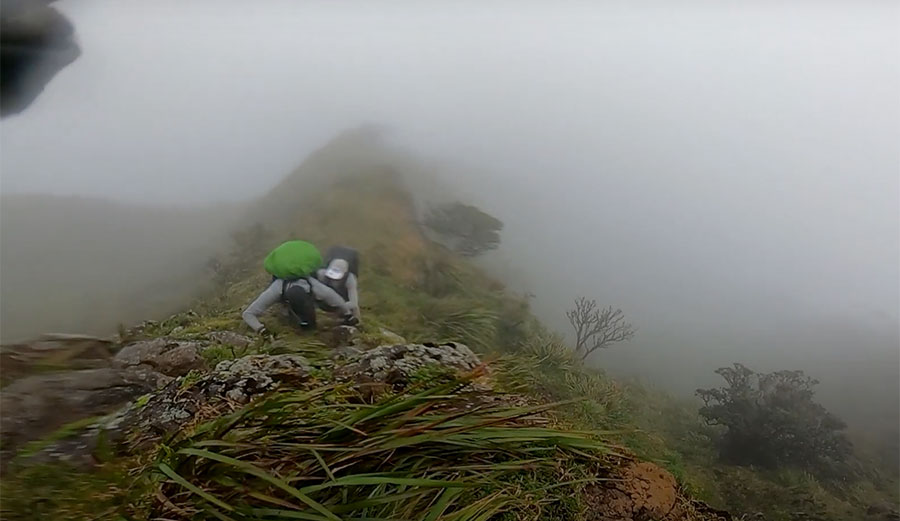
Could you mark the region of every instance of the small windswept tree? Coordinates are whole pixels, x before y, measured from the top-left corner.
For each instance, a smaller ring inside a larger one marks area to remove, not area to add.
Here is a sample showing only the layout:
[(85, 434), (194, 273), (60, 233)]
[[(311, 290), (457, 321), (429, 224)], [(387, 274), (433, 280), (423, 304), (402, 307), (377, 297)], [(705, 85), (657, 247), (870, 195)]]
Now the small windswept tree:
[(841, 431), (846, 425), (814, 400), (813, 387), (819, 382), (805, 375), (802, 371), (779, 371), (766, 374), (756, 373), (738, 362), (731, 367), (720, 368), (716, 372), (727, 382), (725, 387), (710, 389), (698, 389), (696, 393), (705, 403), (699, 412), (708, 424), (722, 426), (726, 429), (719, 440), (720, 457), (727, 462), (746, 465), (753, 464), (770, 468), (793, 466), (821, 472), (842, 472), (841, 466), (852, 450), (850, 443)]
[(581, 296), (575, 302), (576, 307), (566, 312), (566, 316), (574, 329), (576, 338), (575, 347), (575, 352), (583, 361), (596, 350), (608, 348), (614, 344), (629, 340), (634, 336), (636, 330), (631, 323), (627, 322), (621, 309), (614, 309), (610, 306), (602, 309), (598, 309), (596, 300), (589, 300)]
[(473, 206), (457, 202), (439, 206), (431, 209), (424, 218), (424, 224), (447, 241), (452, 249), (463, 256), (475, 256), (498, 247), (500, 243), (500, 232), (503, 227), (503, 222)]

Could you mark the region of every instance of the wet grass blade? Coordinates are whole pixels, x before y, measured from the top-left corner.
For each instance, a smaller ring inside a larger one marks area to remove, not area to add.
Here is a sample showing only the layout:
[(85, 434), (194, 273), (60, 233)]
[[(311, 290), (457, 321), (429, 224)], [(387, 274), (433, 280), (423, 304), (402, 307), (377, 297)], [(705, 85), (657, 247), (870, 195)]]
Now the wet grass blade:
[(178, 484), (207, 501), (215, 505), (228, 511), (233, 511), (234, 508), (196, 486), (186, 480), (165, 463), (160, 463), (158, 467), (161, 472)]
[(249, 463), (215, 453), (210, 451), (199, 449), (182, 449), (178, 453), (209, 459), (234, 466), (246, 473), (260, 478), (279, 488), (298, 499), (327, 518), (332, 521), (341, 521), (341, 519), (322, 505), (310, 498), (305, 494), (278, 478), (268, 473), (264, 470)]

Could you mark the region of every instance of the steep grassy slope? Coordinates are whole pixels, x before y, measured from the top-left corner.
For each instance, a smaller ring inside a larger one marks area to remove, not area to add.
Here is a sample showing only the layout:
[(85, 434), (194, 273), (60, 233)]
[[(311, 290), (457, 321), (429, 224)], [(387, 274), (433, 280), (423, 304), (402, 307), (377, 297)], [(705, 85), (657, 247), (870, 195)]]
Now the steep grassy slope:
[[(636, 385), (622, 385), (574, 361), (564, 343), (541, 326), (529, 313), (527, 300), (516, 297), (471, 264), (426, 239), (418, 229), (414, 202), (394, 169), (383, 165), (365, 173), (372, 151), (359, 154), (348, 163), (327, 149), (260, 203), (211, 276), (215, 286), (186, 311), (142, 329), (137, 335), (192, 338), (214, 330), (245, 331), (239, 312), (269, 282), (260, 261), (270, 248), (289, 238), (305, 238), (322, 246), (347, 243), (361, 250), (362, 339), (367, 346), (379, 345), (388, 329), (413, 341), (453, 340), (469, 344), (488, 364), (489, 380), (495, 390), (517, 398), (456, 418), (454, 406), (467, 403), (454, 377), (444, 372), (423, 372), (405, 392), (378, 397), (370, 404), (379, 415), (350, 429), (338, 427), (357, 417), (361, 397), (334, 384), (329, 366), (332, 318), (322, 317), (319, 333), (299, 333), (274, 310), (264, 319), (276, 338), (259, 340), (245, 350), (210, 349), (205, 354), (210, 364), (249, 353), (300, 353), (317, 365), (313, 386), (260, 402), (220, 421), (196, 425), (164, 444), (162, 449), (108, 457), (99, 471), (88, 475), (58, 465), (25, 467), (3, 480), (3, 519), (120, 519), (157, 517), (161, 519), (228, 519), (268, 501), (270, 510), (252, 510), (263, 519), (332, 519), (318, 510), (298, 514), (309, 503), (271, 477), (291, 475), (286, 466), (306, 469), (311, 480), (339, 482), (344, 492), (330, 495), (330, 486), (303, 490), (336, 513), (366, 511), (371, 519), (432, 519), (598, 520), (612, 499), (598, 492), (603, 480), (640, 481), (615, 453), (633, 452), (667, 467), (680, 482), (679, 519), (713, 519), (718, 516), (688, 498), (694, 495), (741, 514), (764, 513), (766, 519), (880, 519), (867, 514), (868, 506), (893, 499), (889, 481), (863, 477), (851, 483), (823, 484), (807, 475), (787, 471), (771, 474), (717, 464), (711, 438), (715, 434), (702, 424), (691, 406)], [(338, 449), (367, 472), (397, 472), (377, 479), (340, 474), (333, 453), (284, 451), (301, 439), (317, 448)], [(399, 452), (398, 435), (425, 433), (436, 443), (408, 453)], [(420, 406), (433, 395), (448, 396), (445, 409)], [(309, 172), (341, 173), (340, 179), (309, 179)], [(448, 416), (454, 416), (452, 431), (439, 430)], [(211, 449), (218, 450), (219, 465), (208, 465)], [(240, 427), (227, 437), (221, 423)], [(477, 465), (459, 452), (478, 454)], [(197, 375), (187, 376), (181, 382), (187, 388)], [(437, 481), (464, 481), (459, 487)]]
[[(304, 354), (318, 369), (308, 386), (255, 403), (216, 422), (196, 424), (164, 442), (159, 451), (143, 451), (110, 456), (100, 471), (88, 476), (55, 464), (18, 466), (3, 482), (4, 518), (116, 519), (120, 516), (202, 519), (361, 519), (475, 520), (480, 519), (598, 519), (606, 504), (604, 481), (640, 482), (623, 476), (652, 472), (655, 467), (635, 467), (596, 427), (590, 430), (574, 429), (564, 415), (577, 413), (582, 404), (547, 406), (550, 396), (528, 390), (534, 387), (533, 373), (541, 363), (542, 334), (523, 303), (505, 295), (501, 287), (467, 263), (424, 238), (417, 228), (411, 200), (390, 174), (343, 180), (311, 200), (298, 199), (297, 211), (283, 220), (252, 225), (253, 234), (237, 234), (238, 241), (219, 265), (216, 289), (195, 303), (192, 310), (134, 332), (145, 337), (191, 338), (210, 330), (242, 330), (239, 311), (267, 282), (268, 276), (259, 269), (259, 259), (274, 243), (294, 235), (327, 244), (350, 243), (362, 251), (363, 342), (378, 346), (387, 328), (414, 341), (446, 339), (467, 342), (491, 362), (487, 378), (483, 368), (461, 380), (444, 370), (424, 372), (398, 394), (388, 389), (367, 398), (351, 387), (335, 383), (329, 369), (330, 319), (323, 319), (319, 333), (301, 333), (274, 311), (266, 320), (276, 339), (262, 339), (242, 352), (211, 349), (206, 354), (210, 364), (250, 352)], [(715, 519), (701, 513), (702, 507), (669, 490), (680, 519)], [(480, 375), (493, 383), (494, 392), (466, 390), (465, 382)], [(613, 388), (597, 379), (580, 381), (584, 392), (607, 392)], [(290, 475), (324, 482), (322, 486), (293, 487)], [(509, 356), (530, 339), (535, 355)], [(179, 385), (188, 390), (195, 377), (188, 376)]]
[[(402, 182), (393, 170), (384, 167), (381, 174), (346, 178), (323, 194), (293, 206), (290, 219), (265, 222), (271, 243), (257, 245), (254, 254), (247, 256), (248, 249), (239, 247), (235, 256), (252, 268), (209, 311), (213, 316), (234, 315), (267, 280), (252, 263), (283, 237), (308, 237), (323, 245), (346, 243), (359, 247), (363, 254), (362, 297), (367, 334), (376, 337), (381, 326), (413, 339), (457, 340), (468, 343), (492, 361), (496, 380), (507, 389), (521, 392), (541, 402), (579, 400), (555, 409), (557, 419), (577, 429), (606, 430), (606, 440), (624, 445), (641, 456), (653, 460), (673, 472), (687, 490), (715, 506), (743, 514), (763, 513), (770, 520), (806, 519), (879, 519), (884, 507), (897, 503), (896, 477), (877, 468), (891, 469), (891, 464), (858, 463), (859, 475), (840, 481), (821, 482), (808, 473), (787, 469), (775, 472), (719, 464), (713, 442), (716, 432), (698, 417), (695, 406), (636, 384), (621, 385), (595, 370), (573, 361), (564, 343), (542, 327), (529, 313), (527, 300), (506, 293), (502, 286), (478, 269), (423, 237), (417, 227), (412, 197), (397, 186)], [(342, 171), (353, 171), (353, 167), (338, 164)]]

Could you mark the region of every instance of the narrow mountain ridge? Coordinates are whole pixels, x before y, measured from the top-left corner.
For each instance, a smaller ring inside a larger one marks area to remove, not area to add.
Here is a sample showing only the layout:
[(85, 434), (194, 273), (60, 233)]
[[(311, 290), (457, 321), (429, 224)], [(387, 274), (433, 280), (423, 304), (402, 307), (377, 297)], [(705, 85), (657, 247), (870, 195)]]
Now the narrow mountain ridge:
[[(3, 349), (9, 367), (19, 371), (4, 375), (4, 518), (129, 519), (456, 519), (726, 519), (730, 517), (688, 497), (668, 471), (630, 455), (611, 434), (575, 428), (562, 411), (576, 402), (558, 403), (534, 386), (533, 375), (549, 357), (564, 361), (565, 353), (553, 351), (553, 340), (528, 312), (527, 301), (506, 294), (502, 286), (458, 256), (426, 238), (418, 227), (415, 206), (395, 172), (379, 169), (363, 177), (345, 175), (317, 192), (304, 191), (280, 218), (249, 219), (234, 235), (233, 247), (210, 264), (215, 289), (169, 319), (121, 331), (117, 338), (103, 342), (84, 337), (52, 337)], [(331, 317), (322, 317), (318, 332), (299, 333), (275, 311), (266, 320), (273, 337), (252, 338), (241, 322), (240, 311), (268, 281), (259, 261), (272, 246), (291, 237), (304, 237), (322, 246), (350, 244), (362, 251), (361, 292), (363, 324), (359, 329), (340, 327)], [(269, 196), (285, 200), (284, 185)], [(84, 369), (64, 371), (78, 361)], [(277, 206), (264, 198), (259, 208)], [(66, 416), (54, 411), (66, 402)]]
[[(279, 186), (236, 216), (230, 244), (207, 262), (206, 290), (179, 312), (165, 319), (122, 328), (112, 339), (58, 334), (1, 348), (3, 422), (0, 449), (3, 519), (334, 520), (681, 520), (748, 519), (776, 521), (861, 519), (880, 521), (897, 520), (895, 479), (870, 463), (842, 482), (828, 482), (798, 469), (768, 470), (724, 464), (715, 452), (715, 429), (701, 421), (695, 405), (631, 382), (618, 382), (575, 358), (564, 340), (544, 327), (530, 312), (529, 302), (423, 232), (416, 186), (429, 183), (415, 175), (428, 170), (365, 130), (345, 134), (313, 155)], [(360, 250), (362, 326), (346, 327), (323, 313), (316, 332), (299, 332), (276, 308), (263, 318), (271, 335), (253, 336), (241, 319), (241, 311), (270, 282), (261, 261), (272, 248), (291, 237), (310, 240), (323, 249), (342, 243)]]

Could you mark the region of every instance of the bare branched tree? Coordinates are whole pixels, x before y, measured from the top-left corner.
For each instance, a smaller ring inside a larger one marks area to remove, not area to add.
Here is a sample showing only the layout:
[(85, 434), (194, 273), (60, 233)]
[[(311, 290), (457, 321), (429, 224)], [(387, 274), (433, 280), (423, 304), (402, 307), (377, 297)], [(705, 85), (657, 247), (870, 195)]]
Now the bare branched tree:
[(631, 339), (635, 333), (635, 328), (625, 320), (624, 314), (621, 309), (614, 309), (610, 306), (603, 309), (598, 309), (596, 301), (582, 297), (575, 300), (576, 308), (566, 312), (566, 316), (575, 330), (576, 337), (575, 352), (584, 360), (592, 353), (598, 350), (607, 348), (614, 344)]

